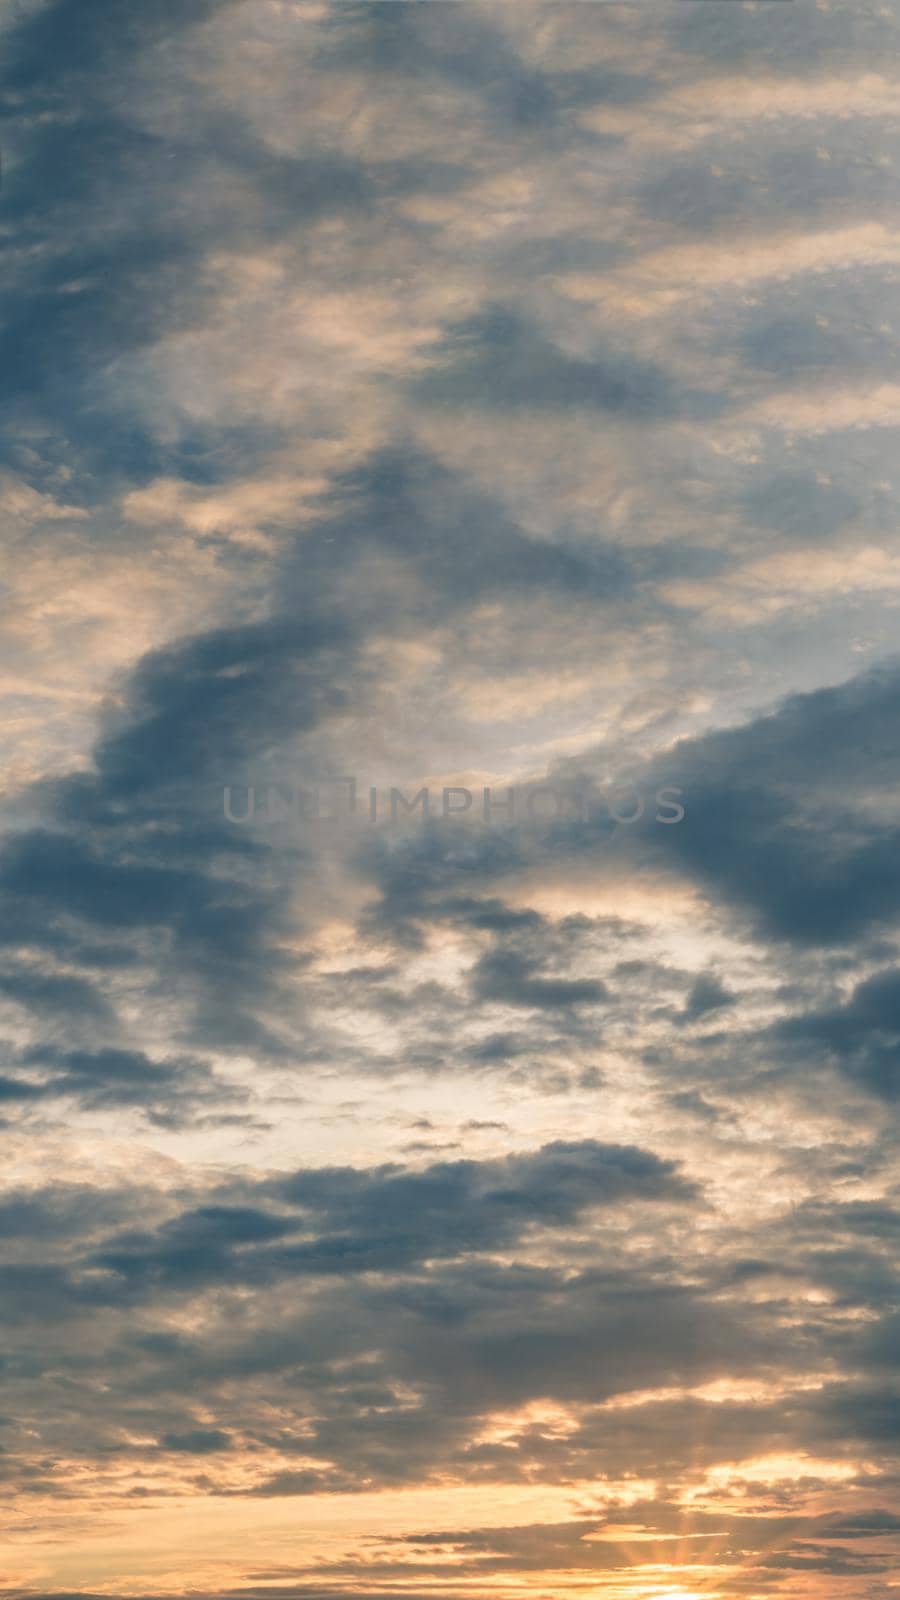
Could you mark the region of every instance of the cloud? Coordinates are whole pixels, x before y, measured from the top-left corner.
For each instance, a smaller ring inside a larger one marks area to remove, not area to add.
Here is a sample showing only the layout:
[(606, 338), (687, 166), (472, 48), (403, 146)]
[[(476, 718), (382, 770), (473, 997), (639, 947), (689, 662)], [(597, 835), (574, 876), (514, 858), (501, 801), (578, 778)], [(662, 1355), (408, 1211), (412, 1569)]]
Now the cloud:
[[(897, 707), (893, 337), (898, 253), (891, 199), (893, 18), (882, 8), (723, 5), (538, 7), (26, 0), (3, 20), (3, 197), (10, 231), (0, 349), (9, 571), (0, 587), (2, 718), (9, 731), (0, 850), (4, 1470), (16, 1492), (4, 1560), (8, 1593), (395, 1595), (657, 1590), (874, 1600), (888, 1583), (896, 1534)], [(360, 803), (346, 824), (224, 813), (224, 787), (340, 788), (351, 773)], [(480, 792), (578, 783), (590, 814), (484, 820)], [(473, 792), (465, 815), (389, 820), (389, 789)], [(645, 815), (622, 824), (603, 801), (636, 785)], [(663, 827), (653, 797), (666, 784), (681, 791), (684, 819)]]
[(691, 803), (683, 824), (667, 833), (666, 844), (674, 860), (717, 895), (750, 914), (764, 933), (801, 944), (828, 945), (850, 941), (868, 929), (890, 924), (898, 910), (898, 884), (892, 866), (897, 835), (890, 799), (892, 761), (889, 729), (894, 718), (898, 692), (895, 668), (887, 666), (842, 685), (791, 698), (780, 710), (740, 728), (711, 734), (693, 745), (683, 744), (666, 765), (673, 782), (675, 770)]
[(183, 1433), (169, 1433), (164, 1435), (160, 1442), (161, 1449), (195, 1455), (205, 1455), (219, 1452), (230, 1448), (231, 1440), (227, 1433), (213, 1429), (198, 1429)]
[(900, 1043), (900, 973), (893, 969), (878, 974), (858, 984), (846, 1004), (784, 1019), (775, 1028), (776, 1039), (786, 1047), (805, 1049), (811, 1056), (835, 1060), (843, 1073), (853, 1082), (888, 1100), (896, 1099), (900, 1091), (898, 1047)]
[[(272, 1215), (255, 1209), (205, 1206), (166, 1223), (157, 1239), (111, 1239), (95, 1261), (131, 1284), (194, 1287), (208, 1281), (273, 1281), (281, 1276), (392, 1271), (427, 1258), (452, 1257), (511, 1245), (532, 1227), (560, 1227), (595, 1208), (635, 1201), (690, 1202), (694, 1192), (670, 1164), (637, 1149), (588, 1143), (547, 1145), (535, 1155), (510, 1156), (500, 1161), (439, 1163), (423, 1171), (328, 1169), (300, 1173), (277, 1180), (268, 1191), (291, 1211)], [(270, 1247), (244, 1255), (240, 1246), (268, 1242)], [(314, 1237), (291, 1240), (288, 1236), (307, 1233), (315, 1222)]]
[(566, 1009), (586, 1003), (596, 1003), (606, 999), (607, 991), (602, 982), (589, 979), (573, 980), (536, 976), (526, 957), (513, 951), (497, 950), (481, 958), (477, 968), (474, 987), (477, 999), (482, 1002), (497, 1002), (528, 1008)]
[[(481, 408), (491, 406), (512, 410), (525, 406), (532, 409), (589, 408), (635, 417), (669, 414), (686, 407), (690, 400), (678, 394), (671, 377), (654, 364), (620, 351), (600, 352), (592, 359), (565, 354), (511, 311), (501, 306), (488, 308), (477, 317), (452, 329), (435, 354), (433, 368), (418, 381), (418, 393), (428, 403)], [(705, 403), (698, 395), (692, 402), (701, 406)]]

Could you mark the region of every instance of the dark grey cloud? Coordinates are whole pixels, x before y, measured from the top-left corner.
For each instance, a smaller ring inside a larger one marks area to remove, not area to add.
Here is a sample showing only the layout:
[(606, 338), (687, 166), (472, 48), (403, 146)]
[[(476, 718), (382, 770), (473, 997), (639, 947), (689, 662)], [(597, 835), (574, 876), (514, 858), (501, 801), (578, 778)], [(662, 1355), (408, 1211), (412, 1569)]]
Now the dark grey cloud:
[(354, 3), (332, 17), (319, 64), (344, 69), (351, 65), (419, 81), (430, 78), (454, 85), (468, 96), (482, 98), (491, 118), (524, 130), (551, 126), (557, 114), (557, 81), (528, 66), (489, 17), (469, 14), (464, 18), (430, 9), (409, 16)]
[(897, 833), (891, 797), (897, 778), (892, 733), (900, 691), (896, 668), (888, 666), (838, 686), (791, 698), (781, 709), (739, 728), (712, 734), (694, 744), (682, 743), (667, 764), (667, 777), (680, 783), (689, 799), (684, 822), (666, 831), (665, 846), (675, 863), (735, 910), (747, 912), (765, 935), (805, 945), (827, 946), (850, 942), (868, 930), (892, 925), (900, 908), (900, 877), (895, 869)]
[(501, 305), (488, 307), (476, 317), (449, 329), (444, 341), (434, 352), (431, 368), (416, 384), (418, 395), (428, 403), (470, 408), (596, 410), (629, 417), (653, 418), (692, 410), (710, 415), (721, 407), (712, 394), (687, 393), (656, 363), (622, 349), (609, 348), (588, 356), (567, 354), (512, 309)]
[(56, 0), (6, 31), (0, 114), (8, 131), (4, 204), (29, 252), (25, 271), (11, 263), (0, 343), (0, 405), (8, 423), (7, 459), (16, 463), (38, 451), (47, 473), (64, 468), (71, 499), (98, 502), (98, 480), (143, 483), (164, 472), (202, 484), (242, 471), (282, 440), (279, 428), (254, 420), (225, 427), (183, 423), (162, 438), (133, 394), (123, 408), (123, 386), (109, 380), (116, 364), (208, 315), (216, 297), (206, 262), (211, 250), (248, 242), (247, 220), (234, 205), (235, 185), (251, 184), (256, 198), (256, 237), (278, 238), (322, 215), (356, 214), (372, 206), (375, 193), (364, 164), (326, 149), (283, 155), (261, 144), (246, 116), (196, 96), (190, 115), (159, 131), (141, 112), (159, 50), (232, 9), (231, 0), (192, 0), (182, 8), (154, 0), (128, 18), (107, 0), (89, 0), (84, 7)]
[(860, 502), (853, 492), (840, 485), (821, 483), (815, 473), (793, 472), (778, 472), (751, 483), (744, 496), (744, 508), (754, 522), (794, 537), (829, 537), (852, 520), (860, 508)]
[(700, 236), (732, 226), (775, 228), (804, 214), (815, 227), (837, 227), (880, 214), (889, 215), (892, 203), (892, 187), (887, 167), (873, 159), (871, 150), (859, 147), (855, 133), (845, 141), (843, 107), (837, 106), (832, 120), (825, 109), (810, 132), (796, 120), (772, 133), (756, 130), (752, 162), (748, 161), (745, 131), (733, 134), (719, 126), (696, 154), (684, 157), (655, 173), (646, 183), (640, 199), (648, 215)]
[(475, 997), (480, 1003), (498, 1003), (528, 1008), (567, 1009), (583, 1004), (596, 1004), (605, 1000), (608, 991), (603, 983), (594, 979), (571, 979), (541, 976), (524, 955), (514, 950), (499, 949), (480, 958), (475, 971), (473, 985)]
[(24, 1102), (41, 1098), (44, 1092), (43, 1085), (33, 1083), (26, 1079), (13, 1078), (4, 1074), (0, 1079), (0, 1101), (7, 1102)]
[(706, 973), (697, 978), (692, 987), (685, 1003), (683, 1015), (685, 1022), (694, 1022), (734, 1004), (734, 996), (729, 993), (716, 973)]
[[(841, 372), (853, 376), (885, 374), (892, 370), (895, 355), (894, 322), (900, 293), (893, 269), (864, 264), (854, 285), (847, 285), (844, 276), (827, 269), (817, 276), (813, 287), (804, 282), (780, 285), (752, 306), (738, 310), (730, 321), (729, 342), (750, 366), (783, 380), (808, 381), (816, 376), (836, 378)], [(845, 472), (858, 460), (858, 451), (831, 451), (828, 464)], [(856, 444), (865, 451), (868, 443), (860, 438)]]
[(672, 44), (684, 55), (681, 70), (694, 78), (705, 67), (749, 74), (764, 69), (783, 75), (813, 76), (837, 68), (876, 69), (896, 44), (896, 19), (880, 5), (868, 3), (853, 12), (809, 12), (799, 7), (786, 7), (762, 15), (745, 4), (711, 5), (705, 0), (690, 0), (667, 24)]
[[(530, 1228), (558, 1228), (595, 1208), (642, 1200), (680, 1204), (692, 1201), (693, 1190), (670, 1164), (639, 1149), (590, 1142), (549, 1145), (538, 1153), (482, 1162), (463, 1161), (439, 1163), (422, 1171), (334, 1169), (308, 1171), (274, 1181), (267, 1192), (289, 1210), (269, 1214), (266, 1210), (206, 1206), (167, 1222), (156, 1238), (130, 1237), (110, 1240), (96, 1258), (96, 1264), (119, 1275), (128, 1285), (193, 1288), (214, 1281), (270, 1282), (281, 1276), (393, 1271), (422, 1260), (502, 1248), (523, 1237)], [(246, 1255), (241, 1246), (264, 1243), (266, 1247)]]
[(229, 1450), (232, 1441), (230, 1435), (220, 1430), (210, 1429), (196, 1429), (181, 1433), (166, 1433), (159, 1442), (162, 1450), (193, 1455), (205, 1455)]
[(225, 1116), (227, 1108), (245, 1104), (246, 1094), (229, 1087), (204, 1063), (188, 1058), (154, 1060), (141, 1051), (110, 1047), (87, 1050), (55, 1049), (46, 1045), (34, 1045), (24, 1052), (21, 1065), (31, 1070), (41, 1070), (44, 1074), (38, 1082), (23, 1081), (27, 1095), (48, 1099), (69, 1098), (88, 1110), (132, 1108), (144, 1112), (155, 1125), (175, 1127), (200, 1120)]
[(42, 1015), (64, 1017), (72, 1023), (85, 1019), (101, 1023), (111, 1020), (112, 1014), (108, 1005), (92, 984), (82, 978), (41, 973), (36, 971), (0, 972), (0, 993), (9, 999)]
[[(48, 1020), (61, 1015), (95, 1025), (81, 1040), (118, 1049), (117, 1061), (141, 1064), (126, 1087), (121, 1074), (100, 1070), (102, 1058), (94, 1052), (99, 1078), (89, 1089), (87, 1077), (67, 1068), (66, 1087), (82, 1091), (93, 1103), (139, 1101), (141, 1082), (159, 1113), (166, 1070), (148, 1062), (123, 1033), (107, 985), (117, 966), (133, 964), (161, 975), (173, 972), (188, 1005), (207, 1019), (203, 1042), (280, 1051), (278, 1038), (254, 1018), (254, 1008), (274, 993), (281, 964), (273, 945), (284, 925), (285, 885), (272, 874), (270, 845), (262, 838), (251, 840), (223, 817), (223, 787), (275, 739), (311, 729), (344, 707), (354, 659), (340, 623), (299, 615), (197, 636), (144, 657), (124, 686), (123, 706), (98, 739), (92, 771), (61, 779), (37, 792), (48, 825), (26, 827), (7, 838), (0, 865), (7, 939), (26, 954), (0, 980), (2, 991)], [(34, 946), (51, 958), (92, 968), (89, 977), (35, 968)], [(182, 1099), (183, 1079), (171, 1073), (172, 1115)], [(98, 940), (118, 939), (109, 963)]]
[(777, 1042), (788, 1050), (799, 1048), (815, 1059), (835, 1062), (848, 1079), (887, 1100), (896, 1100), (900, 1094), (900, 972), (892, 968), (858, 984), (846, 1004), (786, 1018), (775, 1026), (774, 1035)]
[[(504, 508), (422, 449), (400, 441), (335, 479), (331, 504), (324, 506), (318, 532), (327, 543), (302, 546), (285, 577), (288, 594), (307, 594), (313, 577), (319, 597), (334, 594), (359, 631), (377, 630), (390, 638), (415, 618), (444, 622), (455, 609), (502, 597), (514, 602), (532, 595), (557, 595), (561, 601), (581, 595), (614, 602), (632, 590), (644, 552), (628, 554), (609, 538), (586, 546), (566, 537), (540, 538), (526, 532)], [(358, 591), (347, 579), (347, 560), (352, 556), (359, 562), (366, 586)], [(372, 564), (372, 557), (388, 555), (401, 565), (383, 570)]]

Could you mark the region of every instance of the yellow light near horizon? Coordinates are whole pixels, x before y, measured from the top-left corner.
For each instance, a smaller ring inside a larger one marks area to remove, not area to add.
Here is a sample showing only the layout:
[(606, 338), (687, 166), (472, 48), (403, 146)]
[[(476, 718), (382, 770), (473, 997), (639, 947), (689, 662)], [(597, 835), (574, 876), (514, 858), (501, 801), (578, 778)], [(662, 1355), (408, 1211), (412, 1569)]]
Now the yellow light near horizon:
[(689, 1591), (680, 1587), (668, 1587), (657, 1591), (652, 1595), (648, 1596), (646, 1600), (700, 1600), (695, 1591)]

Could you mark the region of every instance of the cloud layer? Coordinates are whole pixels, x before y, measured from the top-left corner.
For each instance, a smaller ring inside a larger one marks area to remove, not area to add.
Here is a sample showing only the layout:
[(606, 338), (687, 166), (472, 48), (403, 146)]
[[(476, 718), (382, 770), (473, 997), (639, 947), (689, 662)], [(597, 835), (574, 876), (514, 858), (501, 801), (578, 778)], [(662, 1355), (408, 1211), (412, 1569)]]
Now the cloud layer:
[[(14, 1596), (286, 1595), (313, 1600), (552, 1594), (622, 1600), (883, 1600), (897, 1575), (900, 929), (896, 494), (897, 18), (888, 6), (684, 0), (677, 4), (387, 3), (383, 0), (22, 0), (0, 17), (5, 269), (0, 354), (4, 761), (0, 888), (0, 1115), (4, 1136), (0, 1445), (12, 1514), (0, 1588)], [(455, 792), (454, 816), (389, 806), (422, 790)]]

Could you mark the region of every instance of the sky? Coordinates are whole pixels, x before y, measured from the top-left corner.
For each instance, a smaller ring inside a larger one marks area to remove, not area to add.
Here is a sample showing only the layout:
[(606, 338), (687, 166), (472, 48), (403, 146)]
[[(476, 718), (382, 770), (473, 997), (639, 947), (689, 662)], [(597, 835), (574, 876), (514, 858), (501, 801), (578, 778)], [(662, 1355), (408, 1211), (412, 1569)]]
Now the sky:
[(900, 548), (896, 533), (900, 294), (900, 16), (895, 5), (862, 0), (0, 0), (0, 529), (0, 1132), (1, 1597), (242, 1600), (883, 1600), (900, 1588), (900, 1172)]

